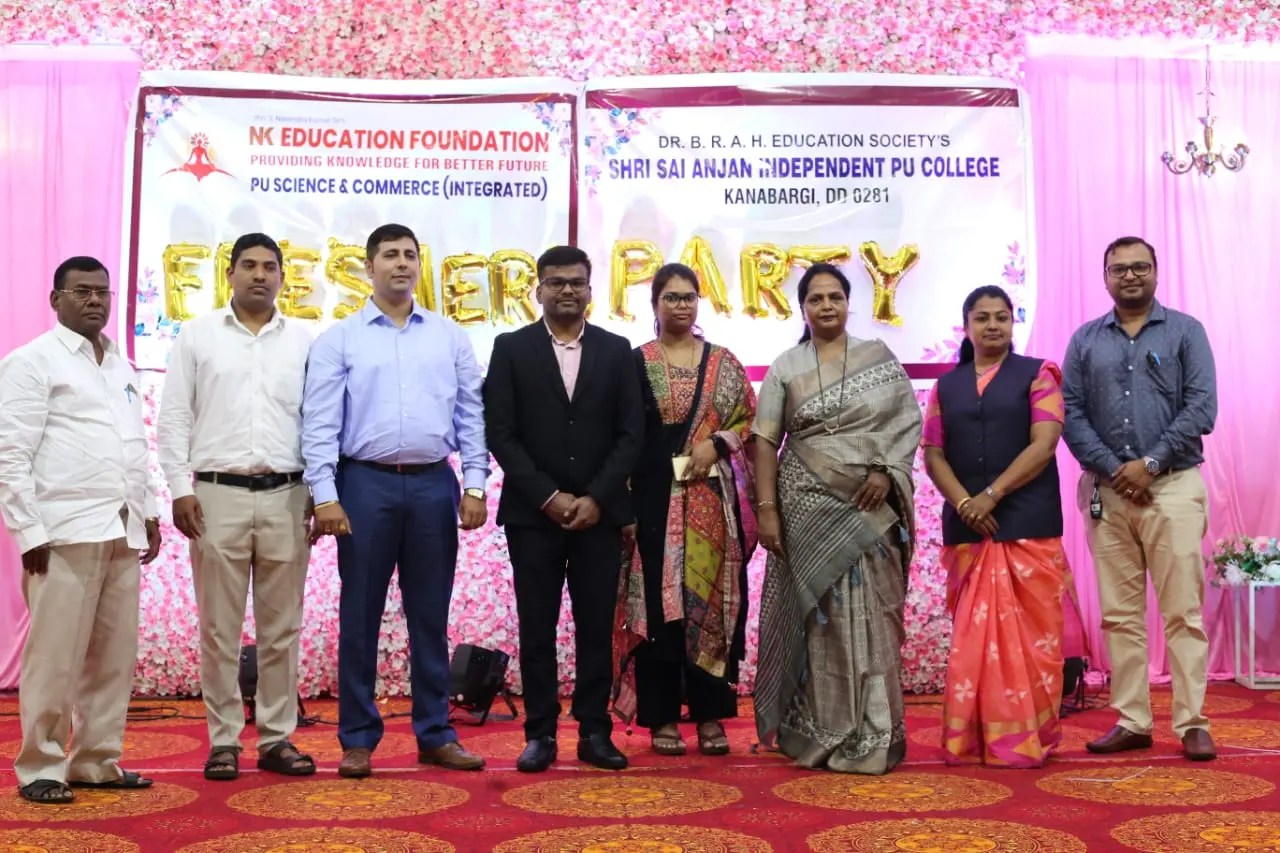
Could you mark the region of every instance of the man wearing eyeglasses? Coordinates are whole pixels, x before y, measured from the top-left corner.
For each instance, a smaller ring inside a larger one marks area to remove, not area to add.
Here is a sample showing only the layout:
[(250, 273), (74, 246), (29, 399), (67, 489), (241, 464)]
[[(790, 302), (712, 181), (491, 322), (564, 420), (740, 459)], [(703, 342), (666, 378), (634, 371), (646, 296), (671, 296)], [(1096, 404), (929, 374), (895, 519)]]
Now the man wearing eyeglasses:
[(622, 528), (633, 521), (628, 478), (639, 456), (643, 427), (642, 399), (629, 341), (586, 323), (591, 267), (588, 256), (577, 247), (559, 246), (547, 250), (537, 261), (537, 297), (543, 308), (543, 321), (496, 338), (484, 387), (486, 439), (505, 476), (497, 521), (505, 527), (512, 564), (519, 623), (520, 662), (526, 713), (526, 746), (516, 765), (521, 772), (544, 772), (557, 758), (556, 728), (559, 712), (556, 632), (564, 586), (567, 579), (575, 628), (576, 674), (571, 710), (579, 725), (578, 760), (604, 769), (622, 770), (628, 763), (612, 742), (608, 704), (613, 680), (612, 633), (622, 546)]
[[(110, 316), (112, 292), (107, 271), (98, 259), (73, 256), (56, 269), (50, 300), (58, 325), (0, 361), (0, 512), (22, 555), (22, 586), (31, 621), (22, 656), (19, 702), (23, 743), (14, 765), (21, 796), (35, 804), (65, 804), (74, 801), (73, 788), (147, 789), (153, 781), (119, 767), (137, 650), (140, 564), (154, 561), (161, 544), (154, 487), (150, 474), (139, 378), (123, 353), (102, 333)], [(75, 740), (69, 760), (65, 752), (72, 728)]]
[(1151, 747), (1153, 722), (1150, 704), (1145, 608), (1147, 577), (1149, 572), (1163, 619), (1173, 686), (1173, 728), (1190, 760), (1211, 760), (1217, 755), (1202, 708), (1206, 689), (1208, 644), (1202, 621), (1204, 575), (1201, 541), (1208, 527), (1207, 494), (1198, 467), (1204, 462), (1202, 437), (1212, 431), (1218, 411), (1214, 357), (1202, 323), (1155, 300), (1158, 270), (1155, 248), (1138, 237), (1116, 239), (1104, 252), (1104, 278), (1115, 309), (1081, 327), (1072, 337), (1064, 363), (1065, 441), (1084, 470), (1078, 494), (1098, 575), (1099, 596), (1112, 670), (1112, 706), (1120, 716), (1117, 726), (1087, 747), (1092, 753), (1109, 754)]

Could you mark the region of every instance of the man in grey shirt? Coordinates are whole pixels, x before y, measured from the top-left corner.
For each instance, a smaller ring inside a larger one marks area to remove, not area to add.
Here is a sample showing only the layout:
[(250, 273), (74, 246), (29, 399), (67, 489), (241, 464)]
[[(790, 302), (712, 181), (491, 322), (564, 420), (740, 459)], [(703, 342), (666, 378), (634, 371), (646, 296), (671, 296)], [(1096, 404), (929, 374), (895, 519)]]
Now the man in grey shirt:
[(1198, 468), (1203, 461), (1203, 437), (1212, 431), (1217, 413), (1215, 365), (1205, 330), (1197, 319), (1162, 306), (1154, 297), (1159, 272), (1154, 248), (1138, 237), (1116, 239), (1104, 252), (1104, 276), (1116, 309), (1082, 326), (1072, 337), (1064, 363), (1065, 441), (1085, 471), (1079, 485), (1079, 499), (1097, 572), (1102, 621), (1112, 665), (1112, 706), (1119, 714), (1118, 724), (1105, 736), (1087, 745), (1090, 752), (1106, 754), (1151, 747), (1153, 726), (1147, 669), (1146, 588), (1149, 571), (1163, 619), (1173, 684), (1173, 728), (1190, 760), (1210, 760), (1217, 755), (1202, 708), (1205, 695), (1208, 645), (1202, 622), (1204, 571), (1201, 543), (1208, 526), (1207, 494)]

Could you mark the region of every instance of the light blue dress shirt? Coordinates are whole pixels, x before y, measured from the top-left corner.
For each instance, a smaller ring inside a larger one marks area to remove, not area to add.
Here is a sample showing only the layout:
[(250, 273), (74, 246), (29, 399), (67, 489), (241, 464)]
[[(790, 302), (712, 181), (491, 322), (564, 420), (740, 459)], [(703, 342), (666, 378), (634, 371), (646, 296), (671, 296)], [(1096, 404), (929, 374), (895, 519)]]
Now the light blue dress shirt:
[(482, 398), (482, 374), (469, 338), (459, 325), (416, 304), (404, 327), (398, 327), (369, 299), (360, 311), (330, 327), (315, 340), (308, 357), (303, 406), (302, 449), (306, 465), (304, 476), (317, 504), (339, 499), (334, 481), (339, 457), (386, 464), (428, 464), (460, 451), (464, 488), (483, 489), (489, 472)]

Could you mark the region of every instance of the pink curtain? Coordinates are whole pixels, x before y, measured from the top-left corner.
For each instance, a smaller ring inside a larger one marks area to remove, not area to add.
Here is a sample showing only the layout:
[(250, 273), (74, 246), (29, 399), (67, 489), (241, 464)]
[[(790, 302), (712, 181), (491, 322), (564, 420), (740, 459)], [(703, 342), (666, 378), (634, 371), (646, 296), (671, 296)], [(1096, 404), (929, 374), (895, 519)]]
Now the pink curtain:
[[(124, 48), (11, 46), (0, 48), (0, 354), (5, 354), (50, 328), (54, 320), (48, 301), (53, 271), (63, 258), (85, 254), (99, 258), (109, 268), (117, 294), (127, 292), (120, 263), (124, 162), (129, 109), (134, 96), (140, 67), (136, 55)], [(0, 534), (0, 644), (0, 690), (17, 688), (20, 654), (27, 630), (27, 611), (20, 592), (21, 558), (9, 536)]]
[[(1200, 139), (1197, 117), (1204, 114), (1204, 59), (1115, 58), (1077, 55), (1031, 57), (1024, 70), (1032, 109), (1038, 253), (1038, 306), (1029, 352), (1060, 360), (1074, 329), (1111, 308), (1102, 278), (1102, 251), (1114, 237), (1140, 235), (1157, 247), (1159, 265), (1158, 299), (1203, 321), (1216, 355), (1219, 407), (1216, 431), (1207, 441), (1204, 473), (1210, 498), (1210, 536), (1205, 549), (1225, 534), (1280, 535), (1280, 491), (1275, 485), (1280, 453), (1274, 430), (1280, 418), (1276, 381), (1280, 344), (1275, 322), (1280, 313), (1280, 209), (1274, 193), (1280, 184), (1280, 113), (1274, 107), (1280, 87), (1280, 64), (1264, 61), (1212, 62), (1213, 111), (1219, 118), (1218, 142), (1228, 148), (1243, 140), (1254, 150), (1243, 172), (1173, 176), (1160, 161), (1162, 151), (1181, 152), (1187, 139)], [(1096, 666), (1107, 668), (1106, 645), (1100, 632), (1096, 577), (1074, 502), (1078, 467), (1064, 448), (1061, 452), (1068, 547)], [(1204, 615), (1211, 646), (1209, 673), (1220, 678), (1233, 675), (1231, 591), (1208, 588)], [(1260, 595), (1258, 637), (1259, 668), (1280, 672), (1280, 641), (1275, 608), (1280, 592), (1269, 589)], [(1168, 673), (1161, 621), (1149, 592), (1149, 644), (1153, 679)]]

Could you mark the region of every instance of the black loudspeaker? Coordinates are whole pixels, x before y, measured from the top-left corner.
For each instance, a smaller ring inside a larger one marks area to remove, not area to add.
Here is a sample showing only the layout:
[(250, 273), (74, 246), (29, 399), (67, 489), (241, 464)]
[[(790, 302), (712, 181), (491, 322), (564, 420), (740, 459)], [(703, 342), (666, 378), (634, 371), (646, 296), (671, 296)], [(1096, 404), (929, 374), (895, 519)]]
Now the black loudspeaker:
[(1089, 708), (1085, 695), (1085, 674), (1087, 670), (1087, 660), (1081, 657), (1069, 657), (1064, 659), (1062, 703), (1060, 717), (1064, 717), (1071, 711), (1083, 711)]
[(470, 716), (474, 725), (481, 725), (489, 718), (491, 706), (496, 698), (501, 695), (510, 711), (510, 719), (514, 720), (518, 714), (505, 687), (505, 674), (509, 664), (510, 656), (499, 650), (488, 649), (469, 644), (461, 644), (454, 651), (450, 669), (451, 683), (450, 690), (452, 707)]
[[(256, 719), (256, 692), (258, 681), (258, 673), (256, 645), (248, 645), (242, 647), (239, 664), (239, 671), (238, 676), (242, 699), (245, 705), (246, 723), (254, 723)], [(300, 693), (297, 700), (298, 710), (298, 727), (304, 727), (311, 726), (314, 722), (305, 716), (305, 707)]]

